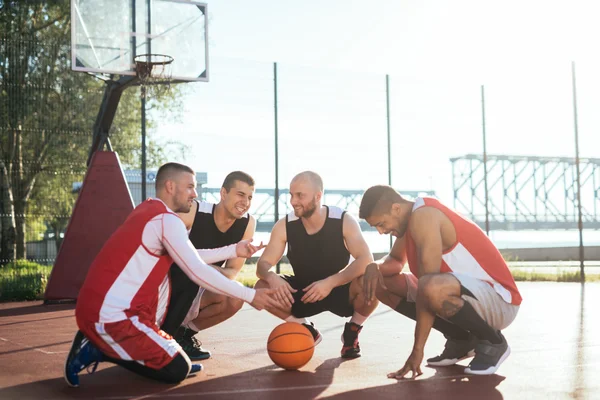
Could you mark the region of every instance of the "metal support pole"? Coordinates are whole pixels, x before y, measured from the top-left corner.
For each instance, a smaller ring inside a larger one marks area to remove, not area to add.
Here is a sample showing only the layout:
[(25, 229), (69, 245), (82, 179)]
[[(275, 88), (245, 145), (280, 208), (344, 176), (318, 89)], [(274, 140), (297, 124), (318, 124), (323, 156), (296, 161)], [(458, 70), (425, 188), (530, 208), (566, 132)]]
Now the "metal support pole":
[[(274, 86), (274, 114), (275, 156), (275, 178), (274, 201), (274, 223), (278, 222), (279, 216), (279, 186), (278, 149), (278, 98), (277, 75), (277, 64), (275, 61), (273, 66)], [(278, 262), (276, 268), (276, 273), (279, 274), (280, 272), (280, 262)]]
[(484, 180), (485, 214), (485, 219), (486, 235), (490, 236), (489, 235), (490, 226), (489, 221), (489, 210), (488, 203), (489, 205), (488, 190), (488, 182), (487, 159), (486, 132), (485, 107), (485, 100), (484, 85), (481, 85), (481, 93), (482, 115), (482, 124), (483, 146), (483, 158), (484, 176)]
[(578, 136), (578, 124), (577, 105), (576, 82), (575, 62), (572, 62), (572, 79), (573, 101), (574, 123), (575, 147), (576, 180), (577, 188), (578, 223), (579, 235), (579, 246), (580, 268), (580, 279), (582, 283), (585, 282), (584, 259), (583, 232), (582, 207), (581, 202), (581, 193), (580, 170), (579, 145)]
[[(390, 112), (390, 98), (389, 93), (390, 95), (389, 82), (389, 76), (390, 75), (386, 74), (386, 111), (387, 133), (387, 141), (388, 163), (388, 185), (392, 186), (392, 179), (391, 158), (391, 135)], [(389, 240), (390, 250), (391, 250), (393, 244), (393, 240), (390, 234)]]
[(147, 163), (146, 146), (146, 87), (142, 84), (140, 88), (141, 92), (141, 138), (142, 140), (141, 145), (142, 149), (141, 154), (141, 196), (140, 203), (146, 201), (146, 167)]

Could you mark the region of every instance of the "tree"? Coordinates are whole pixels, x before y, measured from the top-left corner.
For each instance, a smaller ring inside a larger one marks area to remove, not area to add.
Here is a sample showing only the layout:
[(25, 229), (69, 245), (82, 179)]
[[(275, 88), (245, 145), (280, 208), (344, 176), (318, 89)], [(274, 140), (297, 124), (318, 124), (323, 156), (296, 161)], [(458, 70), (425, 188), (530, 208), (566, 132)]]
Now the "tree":
[[(72, 178), (82, 181), (91, 140), (91, 132), (103, 95), (105, 83), (86, 74), (71, 71), (70, 58), (70, 2), (66, 0), (28, 1), (8, 2), (0, 0), (0, 93), (0, 265), (15, 259), (26, 258), (26, 233), (27, 219), (40, 220), (57, 233), (64, 229), (75, 200), (72, 190)], [(110, 135), (113, 146), (124, 165), (139, 166), (140, 133), (140, 112), (139, 90), (131, 88), (124, 92)], [(178, 102), (182, 86), (175, 86), (169, 93), (150, 102), (149, 107), (159, 110), (180, 110)], [(168, 150), (151, 138), (152, 121), (148, 121), (149, 139), (149, 165), (156, 165), (165, 159)]]

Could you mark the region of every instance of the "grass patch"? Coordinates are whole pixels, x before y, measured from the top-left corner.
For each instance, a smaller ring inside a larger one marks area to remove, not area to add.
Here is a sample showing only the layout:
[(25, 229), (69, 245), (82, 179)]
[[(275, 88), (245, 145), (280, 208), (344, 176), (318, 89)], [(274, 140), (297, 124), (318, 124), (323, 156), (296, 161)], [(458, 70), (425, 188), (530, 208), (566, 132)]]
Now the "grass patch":
[[(550, 272), (528, 271), (514, 269), (510, 269), (515, 281), (526, 281), (533, 282), (531, 281), (554, 282), (580, 282), (580, 275), (579, 271), (564, 271)], [(588, 274), (586, 276), (586, 282), (600, 282), (600, 274)]]
[(42, 265), (26, 260), (17, 260), (0, 268), (0, 301), (11, 301), (32, 300), (41, 299), (46, 289), (47, 282), (53, 266)]
[[(519, 268), (510, 268), (515, 281), (521, 281), (560, 282), (580, 282), (579, 270), (569, 271), (552, 271), (552, 268), (548, 268), (548, 272), (533, 271), (523, 270)], [(247, 287), (253, 287), (258, 279), (256, 276), (256, 264), (246, 264), (242, 269), (238, 275), (237, 280)], [(586, 282), (600, 282), (600, 273), (586, 273)], [(281, 273), (292, 275), (293, 271), (290, 265), (281, 263)], [(407, 267), (404, 272), (409, 272)], [(590, 268), (585, 269), (590, 271)]]

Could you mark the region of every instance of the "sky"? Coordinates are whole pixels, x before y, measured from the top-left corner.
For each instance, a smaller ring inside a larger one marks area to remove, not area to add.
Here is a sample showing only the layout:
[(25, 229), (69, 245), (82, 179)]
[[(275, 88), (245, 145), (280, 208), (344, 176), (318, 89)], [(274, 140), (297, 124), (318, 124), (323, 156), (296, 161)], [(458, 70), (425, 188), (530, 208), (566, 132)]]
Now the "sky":
[(575, 156), (572, 80), (572, 61), (576, 68), (580, 156), (599, 157), (600, 139), (600, 57), (597, 49), (600, 27), (595, 18), (600, 7), (595, 1), (387, 0), (358, 1), (208, 0), (209, 24), (210, 81), (186, 84), (183, 117), (178, 123), (163, 115), (156, 132), (162, 137), (181, 141), (189, 145), (185, 161), (197, 170), (208, 173), (208, 187), (219, 187), (227, 173), (238, 168), (254, 175), (258, 187), (275, 187), (274, 65), (277, 61), (278, 113), (279, 187), (286, 188), (294, 174), (309, 169), (322, 174), (326, 188), (365, 189), (374, 184), (387, 183), (386, 74), (389, 78), (392, 185), (399, 190), (435, 190), (439, 197), (449, 202), (453, 201), (451, 157), (482, 152), (482, 85), (485, 92), (485, 116), (488, 154)]

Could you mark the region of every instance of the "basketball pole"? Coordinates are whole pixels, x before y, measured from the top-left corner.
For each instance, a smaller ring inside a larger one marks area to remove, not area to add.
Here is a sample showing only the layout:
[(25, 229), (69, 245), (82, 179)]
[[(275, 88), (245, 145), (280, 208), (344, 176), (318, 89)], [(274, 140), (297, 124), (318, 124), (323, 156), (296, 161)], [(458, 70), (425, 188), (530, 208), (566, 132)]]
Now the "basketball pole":
[[(387, 135), (387, 139), (388, 177), (388, 185), (392, 187), (392, 179), (391, 156), (391, 134), (390, 111), (390, 99), (389, 78), (389, 74), (386, 74), (386, 115)], [(389, 245), (391, 250), (393, 243), (393, 239), (391, 234), (389, 237)]]
[(584, 258), (583, 233), (583, 224), (582, 213), (581, 196), (580, 163), (579, 151), (578, 124), (577, 102), (576, 83), (576, 77), (575, 62), (572, 60), (572, 83), (573, 105), (574, 126), (575, 148), (576, 181), (577, 193), (576, 195), (578, 211), (579, 248), (580, 268), (580, 279), (581, 283), (585, 283)]
[(485, 221), (486, 235), (489, 236), (490, 227), (489, 218), (489, 210), (488, 206), (489, 202), (488, 191), (488, 182), (487, 159), (486, 127), (485, 110), (485, 98), (484, 85), (481, 85), (481, 96), (482, 118), (482, 124), (483, 146), (483, 156), (484, 178), (484, 187), (485, 195), (484, 193), (485, 203)]
[[(274, 141), (275, 147), (274, 151), (275, 155), (275, 178), (274, 201), (274, 223), (277, 223), (279, 216), (279, 183), (278, 150), (278, 102), (277, 69), (277, 62), (274, 62), (273, 66), (274, 88)], [(276, 269), (276, 273), (279, 274), (280, 272), (280, 261), (277, 262)]]
[(147, 162), (146, 145), (146, 87), (142, 84), (140, 88), (141, 94), (141, 144), (142, 148), (141, 155), (141, 195), (140, 204), (146, 200), (146, 166)]

